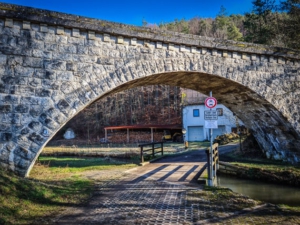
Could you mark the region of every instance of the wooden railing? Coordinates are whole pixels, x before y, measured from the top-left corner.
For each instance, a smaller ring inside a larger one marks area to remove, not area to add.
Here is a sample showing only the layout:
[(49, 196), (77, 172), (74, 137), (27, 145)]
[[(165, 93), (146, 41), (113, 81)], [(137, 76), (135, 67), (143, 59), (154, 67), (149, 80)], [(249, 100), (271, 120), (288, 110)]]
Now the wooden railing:
[[(146, 156), (150, 156), (155, 157), (156, 154), (161, 153), (162, 156), (163, 154), (163, 142), (152, 142), (154, 143), (143, 144), (139, 145), (140, 149), (141, 164), (142, 163), (144, 163), (144, 157)], [(145, 150), (145, 147), (147, 147), (150, 146), (150, 148), (146, 148)], [(157, 151), (155, 150), (159, 149), (161, 150)], [(159, 145), (159, 147), (156, 146)], [(149, 153), (150, 151), (150, 155)]]
[[(207, 163), (208, 177), (212, 180), (216, 177), (217, 171), (219, 168), (219, 158), (218, 147), (218, 143), (214, 143), (212, 147), (213, 155), (212, 164), (210, 161), (210, 147), (208, 147), (206, 151), (207, 157)], [(210, 174), (211, 172), (210, 166), (212, 166), (212, 174)]]

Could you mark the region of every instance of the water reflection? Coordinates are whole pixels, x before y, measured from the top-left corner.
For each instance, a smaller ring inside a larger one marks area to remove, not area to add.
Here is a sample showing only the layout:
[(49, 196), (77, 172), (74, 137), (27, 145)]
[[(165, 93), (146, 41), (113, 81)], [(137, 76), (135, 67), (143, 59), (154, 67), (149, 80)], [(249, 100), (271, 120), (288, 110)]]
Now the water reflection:
[(242, 179), (231, 177), (224, 175), (220, 175), (216, 177), (218, 186), (226, 187), (229, 188), (235, 192), (248, 196), (253, 199), (261, 200), (262, 201), (277, 204), (284, 204), (292, 206), (300, 206), (300, 188), (281, 185), (266, 183), (258, 181)]

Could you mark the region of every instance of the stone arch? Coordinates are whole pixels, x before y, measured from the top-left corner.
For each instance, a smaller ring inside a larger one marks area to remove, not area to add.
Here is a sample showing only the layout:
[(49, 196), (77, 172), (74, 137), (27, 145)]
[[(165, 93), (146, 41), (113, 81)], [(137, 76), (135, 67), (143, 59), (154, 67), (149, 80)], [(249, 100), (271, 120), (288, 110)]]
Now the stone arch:
[[(83, 88), (74, 91), (85, 96), (87, 100), (79, 107), (76, 106), (76, 99), (73, 103), (73, 107), (71, 107), (67, 98), (72, 98), (71, 93), (62, 94), (55, 104), (57, 108), (51, 107), (44, 111), (39, 117), (38, 121), (33, 121), (27, 126), (31, 129), (41, 129), (39, 122), (41, 122), (47, 127), (52, 125), (52, 120), (59, 124), (53, 131), (48, 131), (48, 135), (44, 141), (40, 146), (33, 144), (37, 147), (35, 155), (31, 149), (31, 155), (27, 156), (25, 148), (17, 147), (8, 156), (10, 161), (15, 161), (15, 156), (24, 158), (29, 160), (25, 175), (28, 176), (31, 169), (36, 159), (41, 152), (42, 148), (63, 125), (83, 109), (96, 100), (112, 93), (131, 88), (136, 86), (160, 84), (165, 84), (189, 88), (207, 94), (212, 91), (219, 102), (227, 106), (243, 120), (247, 127), (251, 128), (260, 145), (271, 158), (288, 160), (292, 162), (297, 162), (296, 146), (299, 146), (299, 139), (295, 130), (274, 105), (273, 105), (259, 93), (265, 93), (259, 85), (252, 85), (248, 82), (252, 79), (246, 78), (247, 72), (243, 73), (244, 78), (239, 82), (238, 74), (242, 64), (235, 60), (235, 64), (230, 64), (224, 60), (218, 65), (210, 62), (206, 63), (202, 60), (198, 58), (193, 61), (189, 59), (187, 63), (183, 64), (177, 63), (187, 61), (183, 58), (174, 58), (161, 62), (159, 66), (151, 61), (140, 61), (137, 63), (129, 63), (115, 70), (115, 72), (102, 77), (102, 81), (89, 85), (86, 81), (82, 80)], [(101, 86), (102, 82), (107, 79), (114, 80), (110, 87), (106, 87), (106, 91), (97, 96), (97, 87), (101, 87), (102, 92), (105, 86)], [(30, 139), (35, 143), (39, 141), (39, 135), (31, 133)], [(168, 62), (183, 66), (173, 68)], [(26, 131), (21, 130), (20, 133), (26, 133)], [(249, 62), (245, 67), (251, 66)], [(213, 70), (216, 66), (219, 70)], [(204, 58), (208, 61), (210, 57)], [(221, 61), (215, 60), (217, 64)], [(194, 66), (201, 63), (199, 67)], [(60, 118), (62, 115), (64, 115), (64, 119)], [(57, 114), (58, 110), (62, 112)], [(231, 75), (229, 71), (233, 71)], [(130, 75), (126, 74), (130, 71)], [(12, 167), (9, 169), (17, 169)], [(237, 70), (236, 74), (233, 73)]]
[[(261, 90), (260, 85), (252, 85), (248, 83), (251, 79), (245, 77), (239, 82), (238, 75), (228, 74), (228, 71), (234, 70), (241, 70), (241, 65), (237, 60), (236, 64), (226, 64), (225, 60), (218, 68), (223, 69), (214, 70), (215, 65), (209, 66), (207, 63), (207, 69), (195, 69), (194, 65), (198, 63), (205, 64), (204, 61), (198, 59), (193, 61), (189, 60), (188, 66), (182, 67), (172, 68), (164, 61), (159, 69), (152, 61), (141, 61), (137, 63), (129, 63), (115, 70), (115, 72), (104, 76), (103, 80), (108, 79), (112, 79), (114, 85), (108, 88), (106, 92), (98, 96), (95, 91), (91, 98), (75, 112), (71, 112), (66, 119), (53, 133), (46, 141), (36, 154), (35, 159), (40, 153), (42, 148), (61, 127), (83, 109), (100, 98), (124, 90), (138, 86), (160, 84), (164, 84), (192, 89), (207, 94), (212, 91), (219, 102), (225, 105), (235, 113), (252, 131), (258, 142), (264, 150), (266, 155), (271, 158), (278, 159), (284, 159), (293, 162), (298, 162), (297, 153), (298, 155), (297, 147), (299, 143), (298, 133), (276, 107), (263, 96), (259, 93), (265, 94), (264, 90)], [(95, 90), (99, 84), (95, 83), (95, 87), (90, 86), (81, 90), (82, 94), (89, 92)], [(180, 61), (185, 61), (185, 59), (179, 58), (173, 58), (169, 60), (176, 64)], [(34, 159), (27, 170), (26, 175), (28, 175), (34, 163)], [(63, 99), (59, 99), (57, 105), (63, 105)], [(149, 68), (152, 62), (152, 70)], [(66, 109), (60, 109), (67, 113)], [(147, 65), (149, 69), (144, 69)], [(205, 68), (205, 66), (200, 66), (200, 68)], [(227, 71), (226, 73), (222, 73), (222, 71)], [(126, 74), (130, 71), (130, 75)], [(246, 67), (250, 66), (247, 63)]]

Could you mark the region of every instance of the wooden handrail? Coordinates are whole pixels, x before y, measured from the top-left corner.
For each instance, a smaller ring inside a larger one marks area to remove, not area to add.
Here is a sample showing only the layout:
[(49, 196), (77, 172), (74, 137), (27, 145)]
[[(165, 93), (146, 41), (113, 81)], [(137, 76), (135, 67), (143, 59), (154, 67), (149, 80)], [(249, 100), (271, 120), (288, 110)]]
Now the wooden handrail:
[[(152, 155), (153, 158), (157, 153), (161, 153), (162, 156), (163, 154), (163, 142), (151, 142), (153, 143), (141, 144), (139, 145), (140, 149), (141, 164), (142, 163), (144, 163), (144, 155)], [(143, 148), (146, 146), (151, 146), (151, 148), (145, 149)], [(145, 152), (149, 152), (150, 151), (153, 153), (149, 154), (145, 154)], [(160, 147), (155, 147), (156, 144), (160, 144)], [(161, 151), (154, 151), (157, 149), (161, 149)]]

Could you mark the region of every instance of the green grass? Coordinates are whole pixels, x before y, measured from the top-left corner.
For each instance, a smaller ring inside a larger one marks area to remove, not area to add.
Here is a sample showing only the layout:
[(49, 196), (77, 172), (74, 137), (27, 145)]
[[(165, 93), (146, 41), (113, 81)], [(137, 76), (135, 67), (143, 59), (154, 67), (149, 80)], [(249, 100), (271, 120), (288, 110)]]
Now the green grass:
[(220, 160), (228, 161), (232, 164), (243, 167), (251, 169), (255, 169), (268, 171), (276, 173), (280, 173), (288, 171), (288, 172), (292, 173), (297, 176), (300, 176), (300, 165), (292, 165), (285, 162), (273, 160), (268, 159), (264, 157), (262, 152), (258, 150), (256, 151), (247, 153), (237, 151), (235, 152), (231, 152), (224, 154), (220, 155)]
[(40, 163), (44, 165), (48, 165), (50, 170), (53, 172), (57, 170), (58, 170), (62, 173), (63, 172), (81, 172), (89, 170), (98, 170), (115, 168), (115, 166), (119, 166), (120, 167), (124, 166), (127, 168), (130, 166), (135, 166), (139, 162), (137, 158), (132, 159), (129, 161), (123, 161), (117, 160), (110, 158), (91, 158), (63, 157), (39, 157), (39, 163)]
[(263, 170), (276, 172), (279, 173), (287, 171), (294, 174), (298, 176), (300, 176), (300, 167), (286, 164), (280, 164), (275, 162), (274, 164), (270, 164), (270, 163), (268, 160), (266, 164), (259, 162), (261, 163), (252, 163), (236, 162), (232, 162), (232, 164), (248, 168)]
[[(140, 148), (136, 145), (135, 147), (130, 144), (128, 146), (125, 144), (119, 144), (119, 146), (110, 147), (96, 146), (46, 146), (43, 150), (42, 155), (45, 154), (52, 154), (64, 152), (75, 153), (84, 153), (88, 154), (97, 153), (105, 155), (106, 154), (107, 156), (115, 154), (126, 154), (130, 153), (133, 155), (138, 155), (140, 151)], [(164, 152), (169, 153), (173, 153), (178, 151), (178, 149), (183, 149), (185, 148), (184, 143), (170, 142), (165, 142), (164, 145)], [(204, 148), (209, 146), (211, 142), (189, 142), (188, 145), (188, 150), (196, 150), (200, 148)]]
[(300, 187), (300, 165), (292, 165), (285, 162), (279, 161), (271, 160), (264, 158), (262, 152), (257, 150), (250, 152), (232, 152), (220, 155), (220, 160), (230, 162), (231, 164), (244, 168), (237, 171), (237, 176), (245, 178), (265, 181), (273, 183), (296, 186)]

